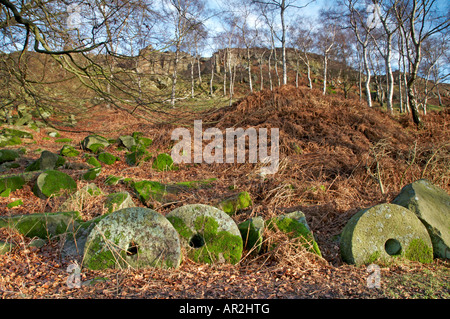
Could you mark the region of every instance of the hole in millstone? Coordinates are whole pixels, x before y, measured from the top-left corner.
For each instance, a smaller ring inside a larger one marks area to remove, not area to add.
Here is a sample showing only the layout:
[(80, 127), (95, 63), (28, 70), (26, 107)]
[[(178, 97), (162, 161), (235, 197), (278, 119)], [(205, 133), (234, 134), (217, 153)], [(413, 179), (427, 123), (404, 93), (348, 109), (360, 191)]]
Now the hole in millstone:
[(137, 254), (138, 252), (138, 250), (139, 246), (133, 241), (131, 241), (128, 246), (127, 252), (127, 256), (132, 256)]
[(385, 252), (391, 256), (395, 256), (400, 254), (402, 249), (401, 245), (399, 241), (395, 239), (388, 239), (385, 243)]
[(194, 248), (200, 248), (204, 246), (205, 244), (205, 242), (203, 236), (199, 234), (195, 234), (191, 239), (189, 243), (190, 246)]

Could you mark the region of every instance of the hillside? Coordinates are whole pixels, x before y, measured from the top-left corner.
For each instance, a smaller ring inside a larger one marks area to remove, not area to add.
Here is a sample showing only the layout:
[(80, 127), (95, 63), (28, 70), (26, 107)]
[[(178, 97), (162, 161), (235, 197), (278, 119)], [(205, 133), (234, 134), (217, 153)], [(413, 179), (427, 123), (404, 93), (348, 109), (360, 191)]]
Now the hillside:
[[(130, 191), (136, 206), (145, 207), (129, 184), (106, 185), (105, 180), (111, 175), (137, 180), (147, 180), (169, 183), (214, 179), (210, 186), (197, 188), (178, 194), (176, 200), (166, 203), (152, 202), (155, 210), (165, 215), (175, 208), (192, 203), (214, 204), (218, 199), (246, 190), (251, 196), (253, 205), (232, 217), (238, 223), (254, 216), (271, 217), (298, 210), (302, 210), (323, 254), (320, 258), (294, 246), (284, 237), (273, 233), (279, 244), (276, 249), (256, 256), (245, 254), (238, 265), (219, 264), (215, 265), (200, 264), (186, 258), (176, 270), (149, 269), (143, 270), (96, 270), (82, 269), (81, 280), (85, 283), (79, 289), (67, 287), (67, 268), (71, 262), (60, 257), (61, 245), (58, 241), (50, 241), (40, 248), (29, 247), (30, 239), (12, 231), (1, 229), (0, 238), (18, 244), (14, 251), (0, 256), (1, 292), (3, 298), (248, 298), (252, 299), (293, 298), (448, 298), (448, 260), (435, 259), (431, 264), (410, 263), (382, 265), (382, 288), (370, 289), (366, 286), (367, 266), (357, 267), (343, 263), (340, 256), (338, 238), (349, 218), (362, 208), (393, 200), (403, 186), (420, 178), (426, 178), (450, 193), (450, 143), (450, 113), (448, 109), (427, 114), (424, 128), (418, 130), (406, 115), (390, 116), (377, 109), (369, 109), (356, 99), (345, 99), (336, 95), (323, 96), (321, 92), (303, 87), (286, 86), (250, 94), (229, 106), (193, 112), (188, 105), (153, 115), (177, 120), (171, 124), (151, 124), (123, 112), (98, 106), (90, 108), (73, 127), (58, 125), (60, 138), (48, 137), (53, 128), (43, 127), (37, 131), (21, 128), (32, 132), (34, 140), (22, 145), (27, 151), (17, 167), (8, 169), (7, 174), (19, 174), (46, 149), (59, 154), (62, 146), (56, 140), (68, 137), (65, 143), (73, 145), (81, 154), (68, 160), (72, 165), (61, 169), (76, 180), (79, 189), (89, 183), (82, 180), (90, 153), (80, 148), (80, 143), (91, 131), (111, 139), (134, 132), (140, 132), (154, 141), (148, 149), (154, 159), (157, 154), (172, 151), (171, 132), (179, 126), (187, 127), (192, 131), (193, 120), (203, 119), (203, 129), (215, 127), (223, 131), (227, 128), (280, 128), (280, 165), (277, 173), (263, 178), (259, 175), (260, 164), (179, 164), (179, 170), (160, 172), (152, 168), (151, 162), (133, 166), (125, 161), (126, 151), (113, 144), (104, 149), (120, 159), (112, 165), (103, 165), (100, 176), (92, 180), (105, 194), (84, 204), (79, 210), (84, 220), (104, 214), (103, 200), (107, 193)], [(63, 198), (36, 199), (29, 184), (6, 197), (0, 197), (0, 216), (49, 212), (59, 212)], [(21, 198), (24, 204), (7, 210), (6, 204)], [(49, 121), (59, 124), (57, 116)], [(227, 103), (217, 102), (221, 107)]]

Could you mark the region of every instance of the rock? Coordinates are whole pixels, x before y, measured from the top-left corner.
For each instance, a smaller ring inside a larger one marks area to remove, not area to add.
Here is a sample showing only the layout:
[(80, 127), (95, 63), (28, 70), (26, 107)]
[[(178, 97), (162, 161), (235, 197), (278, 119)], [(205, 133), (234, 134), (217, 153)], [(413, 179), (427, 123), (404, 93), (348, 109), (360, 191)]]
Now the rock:
[(29, 165), (25, 170), (26, 171), (50, 170), (53, 170), (64, 165), (65, 161), (63, 157), (59, 155), (45, 150), (45, 151), (41, 152), (40, 158)]
[(79, 224), (79, 226), (72, 232), (67, 232), (63, 247), (61, 251), (61, 256), (64, 258), (69, 258), (82, 259), (84, 253), (84, 249), (87, 238), (92, 230), (101, 220), (107, 216), (106, 214), (97, 217), (85, 222)]
[(434, 256), (438, 258), (450, 258), (450, 196), (442, 189), (434, 185), (427, 180), (421, 179), (404, 187), (392, 203), (403, 206), (413, 212), (425, 226), (430, 236), (433, 246)]
[(247, 208), (251, 206), (252, 205), (252, 201), (249, 193), (247, 192), (241, 192), (228, 198), (220, 202), (215, 206), (220, 209), (226, 213), (231, 216), (235, 214), (235, 213), (239, 211)]
[(112, 186), (116, 185), (124, 179), (124, 178), (119, 176), (109, 175), (105, 180), (105, 185), (109, 185)]
[(160, 154), (159, 154), (152, 164), (152, 168), (157, 170), (160, 171), (170, 171), (175, 169), (175, 168), (172, 157), (168, 154), (164, 153)]
[(0, 164), (7, 162), (11, 162), (16, 160), (16, 159), (20, 157), (20, 155), (18, 151), (7, 149), (3, 149), (1, 150), (0, 151)]
[(22, 189), (26, 182), (24, 177), (19, 175), (17, 176), (10, 176), (2, 178), (0, 178), (0, 193), (2, 193), (8, 189), (12, 192), (18, 189)]
[(167, 185), (154, 181), (147, 181), (143, 180), (145, 181), (134, 182), (133, 187), (142, 203), (148, 206), (151, 205), (151, 200), (157, 201), (163, 203), (171, 202), (176, 200), (176, 195), (181, 189), (175, 186)]
[(47, 244), (46, 240), (39, 238), (35, 238), (28, 244), (28, 248), (29, 247), (41, 248)]
[(47, 134), (51, 137), (55, 138), (56, 137), (60, 137), (60, 134), (58, 132), (52, 131), (54, 132), (50, 132)]
[(74, 146), (68, 145), (64, 145), (60, 151), (60, 155), (68, 157), (76, 157), (78, 156), (80, 152), (73, 147)]
[(83, 150), (91, 151), (92, 152), (97, 153), (99, 149), (107, 148), (110, 144), (107, 139), (99, 135), (88, 135), (81, 143), (81, 147), (82, 145)]
[(286, 214), (270, 219), (267, 223), (268, 229), (273, 229), (275, 228), (285, 233), (292, 239), (294, 238), (298, 240), (299, 243), (309, 251), (318, 255), (318, 256), (322, 256), (321, 252), (317, 243), (306, 221), (304, 213), (300, 211), (296, 211), (291, 213)]
[(234, 264), (238, 263), (242, 255), (243, 247), (243, 242), (240, 231), (232, 218), (222, 211), (214, 207), (201, 204), (192, 204), (180, 207), (170, 212), (166, 217), (174, 226), (180, 236), (182, 246), (186, 249), (188, 257), (196, 262), (212, 264), (224, 262)]
[(87, 239), (84, 250), (83, 265), (90, 269), (121, 268), (131, 267), (134, 268), (145, 268), (149, 267), (176, 268), (180, 265), (182, 256), (179, 236), (170, 222), (162, 215), (148, 208), (135, 207), (133, 208), (127, 208), (116, 211), (108, 215), (95, 225)]
[(108, 195), (105, 201), (104, 205), (107, 209), (109, 214), (110, 213), (124, 208), (134, 207), (136, 206), (133, 201), (131, 195), (127, 192), (119, 192), (117, 193), (113, 193)]
[(256, 254), (260, 252), (262, 247), (263, 240), (264, 224), (264, 219), (261, 217), (254, 217), (238, 225), (241, 235), (243, 240), (244, 246), (247, 250), (251, 251), (253, 250)]
[(101, 163), (94, 157), (90, 156), (92, 157), (90, 157), (85, 161), (89, 164), (95, 167), (101, 167)]
[(345, 226), (341, 235), (340, 243), (341, 257), (346, 263), (359, 265), (364, 264), (371, 264), (378, 260), (383, 261), (389, 261), (396, 257), (403, 257), (409, 260), (418, 261), (424, 263), (432, 262), (433, 254), (431, 240), (425, 227), (413, 212), (401, 206), (393, 204), (380, 204), (360, 211), (351, 218)]
[(77, 185), (75, 181), (68, 175), (62, 172), (54, 170), (47, 170), (39, 175), (33, 187), (33, 191), (36, 196), (42, 199), (46, 199), (52, 196), (59, 196), (65, 193), (71, 193), (77, 190)]
[(100, 167), (92, 167), (94, 168), (89, 168), (86, 173), (82, 175), (83, 180), (90, 181), (94, 180), (100, 175), (102, 168)]
[(128, 165), (132, 166), (136, 166), (140, 164), (143, 160), (145, 162), (151, 159), (151, 154), (143, 147), (139, 147), (135, 148), (132, 149), (135, 149), (131, 152), (125, 155), (125, 159)]
[(69, 196), (69, 197), (59, 208), (60, 211), (82, 211), (86, 207), (86, 203), (88, 203), (93, 197), (98, 196), (103, 194), (100, 188), (97, 187), (94, 183), (90, 183)]
[(98, 160), (103, 163), (107, 165), (111, 165), (115, 163), (118, 159), (117, 157), (109, 153), (105, 152), (98, 154)]
[(135, 139), (131, 136), (129, 135), (119, 136), (119, 143), (125, 147), (129, 150), (131, 150), (133, 146), (137, 145)]
[(19, 130), (6, 128), (2, 130), (2, 134), (6, 136), (13, 137), (25, 138), (29, 139), (33, 139), (33, 135), (31, 133)]
[(17, 199), (19, 200), (16, 200), (8, 204), (7, 203), (7, 208), (9, 208), (9, 209), (23, 205), (23, 201), (21, 199)]
[(31, 238), (36, 237), (44, 239), (52, 238), (65, 233), (74, 231), (81, 221), (81, 218), (79, 212), (61, 212), (59, 213), (38, 213), (26, 215), (22, 215), (6, 216), (0, 217), (0, 227), (5, 227), (17, 230), (21, 234)]

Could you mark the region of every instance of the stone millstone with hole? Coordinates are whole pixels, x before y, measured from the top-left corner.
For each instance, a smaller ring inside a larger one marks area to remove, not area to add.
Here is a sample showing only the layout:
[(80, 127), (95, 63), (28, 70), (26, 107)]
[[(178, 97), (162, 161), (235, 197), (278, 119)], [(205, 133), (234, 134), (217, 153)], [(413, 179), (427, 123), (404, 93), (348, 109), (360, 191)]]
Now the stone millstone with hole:
[(161, 214), (151, 209), (139, 207), (125, 208), (114, 212), (99, 221), (90, 233), (86, 241), (84, 251), (83, 265), (92, 270), (112, 268), (147, 268), (151, 267), (164, 268), (175, 268), (179, 266), (182, 258), (181, 251), (180, 240), (177, 232), (169, 221)]
[(200, 204), (192, 204), (180, 207), (170, 212), (166, 217), (174, 226), (180, 235), (182, 245), (186, 248), (188, 257), (196, 262), (212, 264), (217, 263), (228, 263), (235, 264), (239, 262), (243, 251), (243, 241), (238, 227), (232, 218), (222, 211), (212, 206)]
[(373, 263), (377, 261), (388, 262), (397, 257), (402, 257), (409, 260), (425, 263), (430, 263), (433, 259), (433, 251), (430, 237), (425, 227), (416, 216), (416, 215), (407, 209), (401, 206), (393, 204), (380, 204), (360, 211), (351, 218), (346, 225), (342, 233), (340, 243), (341, 254), (342, 258), (346, 263), (360, 265)]
[(438, 258), (450, 258), (450, 196), (442, 189), (434, 185), (427, 180), (421, 179), (404, 187), (398, 196), (394, 199), (392, 203), (400, 205), (414, 212), (428, 230), (433, 246), (434, 256)]

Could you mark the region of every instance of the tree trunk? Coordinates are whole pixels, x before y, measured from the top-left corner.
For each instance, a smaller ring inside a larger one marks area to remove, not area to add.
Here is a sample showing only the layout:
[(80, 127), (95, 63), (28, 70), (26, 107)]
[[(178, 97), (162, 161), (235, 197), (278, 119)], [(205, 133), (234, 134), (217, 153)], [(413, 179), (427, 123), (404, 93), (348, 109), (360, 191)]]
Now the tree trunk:
[(365, 84), (366, 96), (368, 107), (372, 107), (371, 93), (370, 89), (370, 85), (371, 73), (369, 64), (368, 62), (367, 49), (368, 48), (363, 46), (363, 51), (364, 65), (366, 73), (366, 79)]
[(285, 4), (285, 0), (282, 0), (280, 15), (282, 27), (282, 37), (281, 41), (282, 45), (282, 57), (283, 77), (283, 85), (287, 85), (287, 72), (286, 51), (286, 29), (284, 17), (284, 12), (286, 7)]
[(249, 86), (250, 92), (253, 92), (252, 78), (251, 67), (251, 63), (250, 48), (247, 47), (247, 58), (248, 68)]
[(327, 74), (327, 60), (328, 60), (326, 56), (326, 53), (324, 53), (324, 63), (323, 80), (323, 95), (327, 94), (326, 93)]
[(174, 69), (172, 79), (172, 85), (171, 100), (171, 104), (174, 108), (175, 102), (176, 93), (177, 75), (177, 70), (179, 59), (179, 46), (178, 44), (176, 50), (175, 54)]

